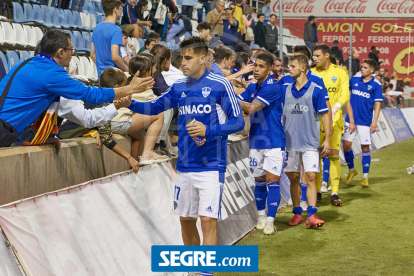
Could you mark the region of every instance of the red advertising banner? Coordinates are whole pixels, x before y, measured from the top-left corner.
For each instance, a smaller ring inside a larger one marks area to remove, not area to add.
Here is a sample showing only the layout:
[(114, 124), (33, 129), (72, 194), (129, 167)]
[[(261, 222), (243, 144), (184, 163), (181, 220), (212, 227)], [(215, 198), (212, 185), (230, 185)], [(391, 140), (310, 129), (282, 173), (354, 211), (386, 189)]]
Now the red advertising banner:
[[(414, 29), (414, 21), (406, 19), (367, 19), (345, 18), (325, 18), (317, 20), (319, 41), (332, 47), (334, 40), (338, 40), (340, 49), (342, 50), (345, 60), (347, 60), (350, 52), (349, 45), (351, 23), (353, 32), (352, 41), (353, 49), (358, 50), (360, 54), (359, 58), (361, 61), (368, 58), (371, 46), (376, 46), (380, 52), (378, 55), (383, 62), (381, 66), (389, 70), (389, 76), (391, 76), (392, 70), (396, 70), (400, 79), (414, 83), (414, 33), (402, 28), (396, 28), (395, 26)], [(307, 19), (284, 19), (285, 27), (292, 27), (302, 32)]]
[[(365, 18), (369, 17), (376, 18), (381, 17), (404, 18), (404, 17), (409, 18), (413, 17), (414, 11), (414, 0), (283, 0), (283, 11), (285, 16), (294, 17), (302, 17), (312, 15), (319, 17), (330, 17), (334, 16), (343, 17), (356, 17)], [(271, 0), (271, 6), (274, 13), (278, 13), (280, 4), (279, 0)]]

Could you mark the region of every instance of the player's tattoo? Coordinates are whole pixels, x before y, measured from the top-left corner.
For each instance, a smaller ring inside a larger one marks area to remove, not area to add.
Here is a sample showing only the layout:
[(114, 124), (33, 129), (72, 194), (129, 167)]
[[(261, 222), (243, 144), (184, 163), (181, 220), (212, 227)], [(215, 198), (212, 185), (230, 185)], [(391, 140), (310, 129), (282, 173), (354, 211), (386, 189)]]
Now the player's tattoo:
[(250, 103), (239, 101), (240, 104), (243, 111), (248, 114), (252, 114), (257, 112), (264, 108), (265, 106), (266, 105), (256, 99), (254, 99), (252, 103)]

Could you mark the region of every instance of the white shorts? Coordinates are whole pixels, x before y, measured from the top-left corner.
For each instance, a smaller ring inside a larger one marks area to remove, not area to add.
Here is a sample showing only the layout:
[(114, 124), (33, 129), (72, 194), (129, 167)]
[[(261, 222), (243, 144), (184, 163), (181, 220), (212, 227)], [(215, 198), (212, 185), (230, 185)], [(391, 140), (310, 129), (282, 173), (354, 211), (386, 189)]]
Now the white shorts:
[(111, 128), (112, 132), (117, 134), (126, 135), (128, 131), (131, 126), (132, 122), (132, 116), (129, 116), (129, 117), (128, 121), (112, 122), (111, 123)]
[(305, 172), (314, 172), (319, 173), (319, 153), (316, 151), (308, 151), (304, 152), (294, 151), (287, 151), (287, 165), (284, 170), (286, 171), (284, 172), (300, 172), (301, 166), (302, 162), (303, 163)]
[(225, 172), (212, 171), (196, 172), (182, 172), (178, 171), (176, 181), (173, 204), (173, 213), (182, 217), (188, 217), (197, 218), (200, 216), (204, 216), (218, 219), (221, 218), (221, 200), (224, 184), (225, 176)]
[(259, 177), (265, 175), (266, 171), (278, 176), (282, 175), (285, 159), (285, 151), (280, 148), (275, 148), (271, 149), (250, 149), (249, 160), (250, 170), (252, 173), (253, 177)]
[(371, 145), (371, 133), (370, 128), (371, 127), (367, 126), (356, 125), (356, 129), (351, 135), (349, 132), (349, 123), (345, 121), (345, 130), (342, 136), (342, 140), (345, 141), (353, 142), (354, 138), (355, 138), (357, 133), (359, 137), (361, 146), (362, 145)]

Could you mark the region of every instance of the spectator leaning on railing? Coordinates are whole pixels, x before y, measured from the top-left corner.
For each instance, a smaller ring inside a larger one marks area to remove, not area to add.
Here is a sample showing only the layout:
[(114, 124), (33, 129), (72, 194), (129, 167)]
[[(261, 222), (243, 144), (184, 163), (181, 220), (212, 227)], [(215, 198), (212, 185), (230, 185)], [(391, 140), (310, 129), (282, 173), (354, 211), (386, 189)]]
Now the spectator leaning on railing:
[[(0, 108), (0, 118), (2, 122), (0, 126), (8, 124), (15, 130), (11, 136), (0, 136), (0, 147), (10, 146), (18, 136), (25, 128), (29, 126), (53, 103), (59, 101), (60, 96), (70, 99), (78, 99), (92, 105), (109, 102), (136, 93), (142, 92), (152, 87), (153, 82), (152, 78), (140, 79), (135, 78), (129, 86), (113, 89), (109, 89), (86, 86), (82, 83), (71, 78), (64, 67), (68, 67), (75, 49), (70, 39), (70, 35), (64, 31), (54, 29), (46, 31), (40, 43), (40, 50), (39, 55), (35, 57), (20, 69), (15, 75), (3, 104)], [(4, 91), (11, 77), (14, 73), (16, 69), (21, 63), (19, 63), (10, 71), (0, 83), (0, 94)], [(0, 129), (0, 133), (5, 133), (4, 129)]]

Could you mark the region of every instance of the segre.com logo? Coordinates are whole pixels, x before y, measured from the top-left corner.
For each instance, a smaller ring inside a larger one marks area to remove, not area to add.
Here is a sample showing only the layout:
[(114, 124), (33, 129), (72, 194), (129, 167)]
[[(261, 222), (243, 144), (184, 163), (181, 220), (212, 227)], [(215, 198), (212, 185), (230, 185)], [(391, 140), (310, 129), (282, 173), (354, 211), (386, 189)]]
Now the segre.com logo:
[(204, 271), (219, 272), (258, 272), (258, 246), (152, 246), (151, 253), (151, 267), (153, 272), (200, 272)]

